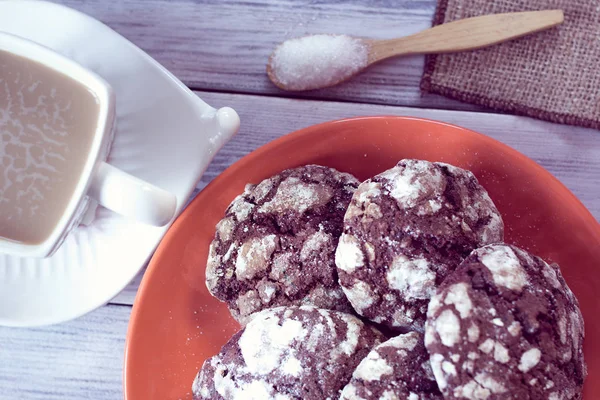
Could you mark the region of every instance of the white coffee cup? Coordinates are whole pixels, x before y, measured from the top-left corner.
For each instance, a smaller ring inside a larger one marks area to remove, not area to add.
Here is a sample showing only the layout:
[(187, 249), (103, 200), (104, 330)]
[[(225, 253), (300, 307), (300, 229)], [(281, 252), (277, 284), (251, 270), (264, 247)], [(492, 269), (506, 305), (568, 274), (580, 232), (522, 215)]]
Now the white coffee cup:
[[(48, 48), (31, 41), (10, 34), (0, 33), (0, 51), (25, 58), (36, 62), (66, 75), (87, 87), (98, 99), (99, 115), (90, 150), (86, 157), (75, 188), (69, 199), (65, 210), (47, 238), (39, 243), (27, 243), (7, 237), (0, 237), (0, 252), (26, 257), (48, 257), (55, 251), (73, 228), (77, 226), (84, 214), (90, 199), (97, 201), (100, 205), (126, 217), (154, 226), (164, 226), (173, 219), (178, 201), (174, 195), (133, 176), (105, 162), (112, 142), (115, 128), (115, 113), (116, 101), (113, 90), (107, 82), (98, 75), (75, 62)], [(0, 170), (2, 158), (0, 153)]]

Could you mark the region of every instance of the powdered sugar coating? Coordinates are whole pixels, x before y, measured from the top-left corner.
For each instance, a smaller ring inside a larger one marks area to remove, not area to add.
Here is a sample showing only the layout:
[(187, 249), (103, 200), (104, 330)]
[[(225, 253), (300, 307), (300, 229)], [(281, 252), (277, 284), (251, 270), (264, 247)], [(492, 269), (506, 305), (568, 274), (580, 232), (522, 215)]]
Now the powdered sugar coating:
[[(551, 398), (558, 386), (564, 400), (581, 399), (581, 391), (586, 369), (583, 359), (583, 320), (576, 300), (557, 268), (550, 266), (541, 259), (513, 246), (498, 244), (476, 249), (440, 286), (430, 302), (425, 330), (425, 344), (428, 350), (436, 379), (446, 398), (487, 399), (491, 400), (512, 398), (525, 399)], [(448, 315), (459, 316), (451, 329)]]
[(319, 307), (344, 311), (352, 310), (339, 284), (334, 258), (338, 240), (341, 234), (345, 210), (358, 183), (353, 176), (326, 167), (310, 165), (285, 171), (261, 182), (257, 185), (247, 185), (243, 194), (239, 195), (227, 209), (225, 217), (217, 225), (215, 236), (210, 248), (206, 272), (206, 281), (209, 291), (220, 300), (227, 302), (233, 316), (241, 323), (245, 323), (251, 314), (266, 308), (284, 305), (312, 304)]
[(342, 391), (340, 400), (381, 399), (404, 399), (441, 400), (442, 396), (433, 378), (431, 369), (427, 360), (428, 356), (423, 344), (423, 335), (414, 331), (409, 333), (400, 335), (378, 345), (363, 359), (354, 372), (351, 380)]
[[(336, 252), (336, 263), (341, 284), (351, 304), (360, 315), (389, 327), (422, 330), (428, 303), (438, 284), (474, 249), (486, 244), (503, 241), (503, 225), (501, 217), (485, 190), (470, 172), (444, 163), (435, 163), (419, 160), (402, 160), (394, 167), (362, 183), (355, 192), (344, 218), (344, 231)], [(366, 294), (359, 291), (361, 287), (369, 290)]]
[(353, 316), (335, 311), (323, 310), (310, 306), (295, 307), (279, 307), (258, 312), (244, 329), (232, 337), (219, 354), (207, 360), (193, 382), (194, 399), (251, 399), (272, 400), (315, 398), (313, 399), (337, 398), (342, 387), (349, 381), (352, 371), (367, 354), (372, 347), (381, 342), (383, 336)]

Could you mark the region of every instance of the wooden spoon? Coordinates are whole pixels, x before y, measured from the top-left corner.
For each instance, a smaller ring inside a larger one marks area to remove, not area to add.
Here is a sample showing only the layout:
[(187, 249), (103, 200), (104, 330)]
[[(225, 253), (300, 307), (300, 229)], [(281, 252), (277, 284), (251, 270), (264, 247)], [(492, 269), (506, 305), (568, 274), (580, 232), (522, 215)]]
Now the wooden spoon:
[[(349, 57), (333, 57), (329, 61), (325, 56), (322, 63), (315, 63), (312, 58), (306, 57), (303, 65), (303, 59), (296, 56), (292, 62), (297, 62), (292, 73), (286, 72), (281, 63), (291, 61), (278, 58), (278, 52), (286, 42), (280, 44), (270, 56), (267, 66), (267, 73), (271, 81), (281, 89), (294, 91), (309, 90), (332, 86), (347, 80), (372, 65), (385, 59), (402, 55), (458, 52), (482, 48), (544, 30), (560, 24), (565, 20), (562, 10), (537, 11), (495, 14), (464, 19), (436, 26), (406, 37), (386, 40), (375, 40), (349, 37), (344, 35), (327, 35), (331, 37), (344, 37), (356, 41), (358, 51), (366, 52), (366, 57), (349, 55), (350, 59), (360, 61), (351, 65), (340, 65), (340, 61)], [(300, 41), (320, 35), (310, 35), (292, 41)], [(301, 50), (306, 52), (306, 47)]]

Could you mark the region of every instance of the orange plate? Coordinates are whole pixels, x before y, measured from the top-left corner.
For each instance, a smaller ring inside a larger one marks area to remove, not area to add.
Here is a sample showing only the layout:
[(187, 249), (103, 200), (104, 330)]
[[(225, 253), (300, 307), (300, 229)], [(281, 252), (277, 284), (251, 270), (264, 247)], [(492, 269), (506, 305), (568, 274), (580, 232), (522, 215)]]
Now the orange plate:
[(556, 179), (534, 162), (516, 151), (486, 136), (448, 124), (414, 118), (392, 117), (366, 117), (326, 123), (306, 128), (273, 141), (245, 157), (226, 170), (199, 194), (168, 231), (157, 250), (142, 281), (132, 313), (126, 344), (124, 377), (125, 395), (128, 400), (155, 399), (191, 399), (191, 383), (205, 359), (218, 352), (221, 347), (239, 327), (231, 318), (226, 307), (208, 294), (205, 284), (205, 266), (209, 244), (212, 239), (216, 224), (222, 217), (226, 208), (236, 195), (242, 192), (246, 183), (256, 183), (285, 169), (311, 163), (329, 166), (355, 175), (360, 179), (366, 179), (393, 166), (401, 158), (416, 158), (450, 163), (471, 170), (487, 190), (502, 214), (507, 228), (507, 242), (518, 245), (560, 265), (568, 283), (579, 299), (586, 324), (585, 354), (589, 369), (584, 396), (590, 400), (600, 393), (600, 305), (597, 295), (600, 291), (600, 225), (579, 201)]

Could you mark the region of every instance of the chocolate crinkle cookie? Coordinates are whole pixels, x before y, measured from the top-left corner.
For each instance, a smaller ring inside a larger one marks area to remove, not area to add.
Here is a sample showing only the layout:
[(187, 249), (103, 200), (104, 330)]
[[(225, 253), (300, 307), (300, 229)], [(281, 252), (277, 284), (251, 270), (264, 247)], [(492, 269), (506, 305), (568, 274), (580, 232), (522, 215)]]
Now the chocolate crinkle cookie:
[(429, 361), (429, 356), (423, 344), (423, 334), (415, 332), (411, 332), (393, 338), (375, 347), (359, 365), (354, 372), (350, 383), (343, 389), (340, 400), (400, 399), (405, 400), (439, 400), (443, 399), (433, 375)]
[(428, 303), (437, 286), (474, 249), (487, 244), (503, 241), (504, 227), (500, 214), (486, 191), (471, 172), (447, 164), (408, 159), (400, 161), (396, 166), (362, 183), (355, 193), (344, 219), (344, 231), (336, 251), (336, 262), (341, 285), (355, 310), (364, 317), (392, 328), (423, 330)]
[(246, 190), (231, 203), (223, 220), (218, 223), (214, 240), (211, 244), (206, 272), (206, 281), (208, 289), (216, 298), (227, 303), (232, 314), (239, 322), (246, 323), (251, 314), (267, 308), (286, 305), (313, 305), (322, 308), (349, 312), (353, 311), (339, 284), (335, 263), (335, 250), (342, 231), (344, 214), (352, 196), (359, 183), (352, 175), (322, 166), (309, 165), (287, 170), (255, 185), (247, 185)]
[(198, 374), (193, 384), (194, 399), (228, 400), (232, 399), (291, 400), (309, 399), (314, 400), (337, 399), (342, 388), (349, 382), (353, 370), (375, 345), (385, 339), (379, 331), (366, 325), (356, 317), (349, 314), (307, 306), (271, 308), (255, 314), (243, 330), (232, 337), (219, 354), (207, 360)]
[(562, 400), (581, 399), (583, 383), (586, 373), (582, 347), (584, 335), (583, 319), (576, 299), (563, 278), (558, 267), (549, 265), (541, 259), (513, 246), (498, 244), (474, 250), (439, 288), (429, 304), (425, 336), (425, 345), (430, 354), (431, 365), (438, 384), (446, 399), (474, 399), (497, 400), (501, 399)]

